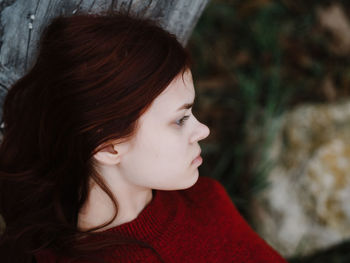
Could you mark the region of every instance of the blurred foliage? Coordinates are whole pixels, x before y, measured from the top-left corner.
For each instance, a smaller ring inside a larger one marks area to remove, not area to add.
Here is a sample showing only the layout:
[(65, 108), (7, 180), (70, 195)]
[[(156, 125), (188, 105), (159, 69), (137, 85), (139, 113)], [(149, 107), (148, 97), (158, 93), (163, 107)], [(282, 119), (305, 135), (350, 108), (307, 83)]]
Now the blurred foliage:
[[(350, 10), (350, 1), (303, 0), (212, 0), (201, 17), (190, 40), (188, 47), (195, 61), (193, 72), (197, 93), (199, 100), (193, 111), (211, 128), (211, 136), (201, 144), (206, 160), (200, 168), (201, 175), (215, 177), (224, 184), (241, 213), (249, 220), (249, 205), (252, 198), (268, 186), (267, 178), (270, 168), (274, 165), (267, 157), (266, 153), (277, 129), (273, 121), (285, 111), (301, 103), (310, 102), (314, 103), (332, 102), (350, 95), (350, 67), (349, 52), (340, 52), (336, 49), (337, 37), (330, 31), (325, 29), (320, 22), (320, 9), (326, 9), (337, 3), (347, 14)], [(329, 253), (330, 257), (318, 258), (319, 253), (304, 259), (292, 259), (292, 262), (347, 262), (340, 250), (334, 249), (336, 253)], [(250, 135), (255, 134), (265, 135), (260, 140), (251, 142)], [(332, 85), (325, 85), (328, 80)], [(343, 247), (350, 247), (345, 242)]]
[[(211, 135), (207, 141), (202, 144), (205, 160), (200, 169), (201, 174), (218, 178), (225, 186), (241, 212), (249, 221), (249, 203), (252, 197), (268, 186), (266, 177), (273, 164), (266, 158), (266, 151), (274, 137), (276, 130), (272, 120), (287, 110), (300, 103), (311, 102), (316, 103), (333, 101), (350, 95), (350, 61), (347, 54), (341, 54), (332, 48), (337, 38), (321, 26), (318, 15), (318, 10), (338, 3), (346, 12), (350, 10), (350, 1), (294, 0), (212, 0), (197, 24), (188, 46), (195, 62), (193, 70), (199, 101), (195, 110), (202, 121), (208, 124), (211, 129)], [(253, 133), (264, 134), (265, 137), (251, 144), (247, 135)], [(326, 79), (334, 84), (331, 89), (325, 85)]]
[[(307, 101), (316, 102), (321, 102), (333, 99), (320, 88), (323, 78), (330, 73), (337, 83), (337, 97), (349, 95), (350, 72), (348, 56), (334, 53), (330, 47), (334, 39), (330, 33), (322, 29), (316, 15), (317, 9), (331, 4), (336, 1), (304, 1), (286, 0), (282, 1), (266, 0), (239, 0), (231, 1), (217, 0), (211, 2), (201, 18), (193, 34), (189, 47), (196, 60), (195, 75), (200, 76), (212, 76), (218, 74), (225, 75), (232, 78), (231, 86), (239, 88), (243, 101), (248, 102), (247, 109), (251, 112), (258, 103), (274, 107), (279, 98), (283, 98), (287, 90), (290, 104)], [(350, 5), (349, 1), (337, 1), (347, 10)]]

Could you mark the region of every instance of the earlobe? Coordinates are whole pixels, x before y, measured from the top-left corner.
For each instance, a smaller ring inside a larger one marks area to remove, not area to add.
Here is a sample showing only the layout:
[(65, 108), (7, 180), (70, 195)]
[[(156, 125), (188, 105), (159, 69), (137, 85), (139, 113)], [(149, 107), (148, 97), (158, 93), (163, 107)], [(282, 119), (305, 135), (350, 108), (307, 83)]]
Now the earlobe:
[(117, 150), (115, 145), (111, 144), (108, 145), (102, 148), (96, 153), (94, 154), (94, 158), (100, 163), (106, 165), (114, 165), (119, 163), (120, 159), (120, 154)]

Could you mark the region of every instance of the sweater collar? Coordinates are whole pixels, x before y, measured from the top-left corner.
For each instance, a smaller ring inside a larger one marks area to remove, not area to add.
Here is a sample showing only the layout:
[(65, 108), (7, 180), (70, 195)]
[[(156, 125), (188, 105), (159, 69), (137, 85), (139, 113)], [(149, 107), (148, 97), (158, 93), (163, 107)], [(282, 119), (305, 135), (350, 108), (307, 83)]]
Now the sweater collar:
[(131, 221), (111, 228), (102, 232), (111, 232), (118, 233), (124, 236), (150, 242), (155, 239), (163, 239), (176, 233), (177, 228), (185, 211), (183, 202), (180, 199), (181, 197), (177, 191), (171, 191), (153, 190), (153, 196), (150, 202), (140, 213), (137, 218)]

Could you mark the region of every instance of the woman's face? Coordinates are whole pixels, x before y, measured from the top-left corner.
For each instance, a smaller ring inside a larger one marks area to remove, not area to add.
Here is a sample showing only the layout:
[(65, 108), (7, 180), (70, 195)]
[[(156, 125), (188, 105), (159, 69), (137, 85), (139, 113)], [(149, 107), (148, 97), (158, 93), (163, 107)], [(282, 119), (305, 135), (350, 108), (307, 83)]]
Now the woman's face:
[[(193, 162), (200, 153), (199, 141), (205, 138), (209, 135), (209, 130), (207, 126), (199, 122), (191, 112), (191, 105), (194, 101), (195, 95), (191, 71), (187, 70), (183, 76), (179, 74), (159, 96), (155, 99), (150, 107), (139, 119), (139, 126), (134, 137), (128, 141), (127, 151), (122, 154), (118, 168), (126, 181), (130, 183), (154, 189), (167, 190), (185, 189), (193, 185), (198, 180), (198, 167), (201, 163), (200, 158)], [(184, 105), (190, 105), (185, 108)]]

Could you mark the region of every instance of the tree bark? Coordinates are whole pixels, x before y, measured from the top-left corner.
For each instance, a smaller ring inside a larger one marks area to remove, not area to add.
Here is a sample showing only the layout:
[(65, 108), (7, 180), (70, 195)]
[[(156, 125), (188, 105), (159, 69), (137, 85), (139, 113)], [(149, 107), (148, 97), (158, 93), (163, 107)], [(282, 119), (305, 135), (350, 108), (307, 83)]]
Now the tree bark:
[(0, 34), (1, 38), (0, 45), (0, 121), (2, 117), (2, 107), (4, 99), (10, 86), (30, 68), (35, 59), (37, 47), (37, 42), (43, 29), (49, 22), (54, 17), (58, 15), (69, 15), (83, 13), (98, 13), (102, 11), (113, 10), (120, 10), (140, 14), (145, 17), (150, 17), (158, 21), (167, 30), (175, 34), (181, 43), (185, 46), (191, 34), (196, 23), (209, 0), (100, 0), (0, 0)]

